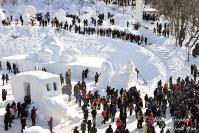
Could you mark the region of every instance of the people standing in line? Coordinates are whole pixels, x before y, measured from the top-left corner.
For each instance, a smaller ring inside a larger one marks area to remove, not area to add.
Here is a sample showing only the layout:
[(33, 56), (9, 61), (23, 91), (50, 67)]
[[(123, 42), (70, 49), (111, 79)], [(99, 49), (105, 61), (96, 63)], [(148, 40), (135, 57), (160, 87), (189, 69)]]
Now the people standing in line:
[(53, 117), (50, 117), (49, 122), (48, 120), (48, 125), (50, 129), (50, 132), (53, 133), (52, 129), (53, 125)]

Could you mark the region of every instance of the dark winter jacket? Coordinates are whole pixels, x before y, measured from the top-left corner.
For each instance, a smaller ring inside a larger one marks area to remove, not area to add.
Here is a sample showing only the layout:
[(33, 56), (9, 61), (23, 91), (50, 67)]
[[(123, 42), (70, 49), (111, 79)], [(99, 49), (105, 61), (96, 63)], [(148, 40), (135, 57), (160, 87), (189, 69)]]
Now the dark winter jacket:
[(91, 129), (90, 133), (97, 133), (97, 131), (96, 127), (92, 126), (94, 127), (91, 127)]
[(105, 133), (113, 133), (113, 129), (109, 127), (109, 129), (108, 127)]
[(86, 131), (86, 124), (87, 123), (83, 122), (81, 124), (81, 129), (82, 131)]

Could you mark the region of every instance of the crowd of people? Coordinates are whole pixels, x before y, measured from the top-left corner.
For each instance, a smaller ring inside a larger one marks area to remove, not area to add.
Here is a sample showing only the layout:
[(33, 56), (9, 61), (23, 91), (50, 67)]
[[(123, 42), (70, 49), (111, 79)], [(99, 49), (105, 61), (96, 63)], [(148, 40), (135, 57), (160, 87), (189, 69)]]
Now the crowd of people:
[[(80, 130), (84, 133), (88, 130), (88, 133), (97, 133), (96, 124), (105, 124), (109, 121), (116, 124), (116, 130), (110, 124), (106, 130), (106, 133), (128, 133), (130, 132), (127, 126), (127, 118), (133, 115), (135, 115), (137, 122), (137, 129), (142, 129), (144, 133), (155, 133), (154, 122), (158, 125), (162, 132), (170, 133), (170, 129), (165, 131), (166, 124), (165, 124), (164, 118), (168, 117), (166, 113), (168, 107), (174, 124), (174, 133), (185, 132), (194, 133), (199, 130), (199, 92), (198, 94), (199, 86), (199, 81), (196, 82), (198, 71), (195, 64), (191, 66), (191, 73), (195, 77), (191, 80), (188, 76), (184, 79), (178, 78), (175, 84), (170, 76), (169, 83), (163, 84), (161, 80), (157, 83), (157, 87), (154, 91), (154, 96), (150, 97), (146, 94), (143, 100), (141, 97), (141, 92), (134, 86), (127, 89), (122, 88), (118, 89), (107, 86), (105, 95), (100, 95), (98, 90), (92, 92), (87, 90), (85, 79), (88, 73), (88, 69), (82, 71), (82, 82), (79, 81), (74, 87), (73, 91), (76, 102), (83, 112), (83, 119), (80, 126)], [(125, 31), (108, 28), (104, 29), (95, 25), (103, 25), (104, 14), (99, 14), (97, 21), (91, 17), (91, 23), (96, 27), (89, 26), (88, 23), (89, 20), (85, 19), (83, 20), (84, 28), (80, 27), (76, 22), (80, 23), (81, 22), (77, 15), (67, 15), (67, 17), (72, 17), (72, 23), (67, 22), (63, 23), (59, 21), (56, 17), (50, 21), (50, 15), (46, 14), (44, 20), (40, 14), (38, 20), (40, 26), (48, 26), (51, 22), (51, 26), (67, 30), (71, 32), (73, 26), (75, 30), (75, 33), (91, 35), (96, 34), (96, 35), (109, 37), (122, 39), (128, 41), (139, 44), (147, 44), (147, 37), (133, 34)], [(12, 102), (14, 103), (6, 105), (6, 111), (4, 120), (5, 130), (8, 130), (8, 127), (12, 127), (11, 124), (14, 119), (19, 118), (21, 119), (22, 133), (25, 128), (28, 115), (28, 106), (31, 102), (25, 96), (23, 104)], [(63, 75), (60, 73), (60, 80), (61, 84), (65, 83), (72, 92), (71, 77), (71, 71), (69, 68), (65, 75), (65, 81)], [(169, 36), (168, 26), (165, 22), (163, 30), (162, 24), (157, 23), (157, 27), (154, 29), (154, 33), (160, 35)], [(20, 73), (15, 63), (11, 65), (8, 61), (6, 64), (8, 72), (12, 72), (15, 74)], [(35, 119), (37, 118), (37, 110), (34, 106), (31, 110), (32, 127), (36, 125)], [(2, 76), (3, 86), (9, 79), (8, 74)], [(2, 100), (6, 100), (7, 91), (2, 89)], [(52, 133), (53, 119), (51, 116), (48, 125)], [(110, 13), (107, 18), (110, 19), (110, 24), (114, 25), (115, 21)], [(100, 74), (96, 73), (94, 78), (95, 82), (95, 85), (97, 85)], [(101, 114), (102, 121), (99, 122), (96, 118), (97, 114)], [(144, 18), (154, 20), (154, 16), (145, 15)], [(79, 133), (78, 126), (75, 126), (73, 133)], [(21, 22), (23, 26), (23, 20), (20, 16)], [(42, 67), (42, 71), (46, 71), (46, 69)], [(120, 115), (116, 119), (116, 114)], [(93, 119), (88, 119), (90, 115)], [(0, 64), (0, 70), (1, 68), (1, 62)]]

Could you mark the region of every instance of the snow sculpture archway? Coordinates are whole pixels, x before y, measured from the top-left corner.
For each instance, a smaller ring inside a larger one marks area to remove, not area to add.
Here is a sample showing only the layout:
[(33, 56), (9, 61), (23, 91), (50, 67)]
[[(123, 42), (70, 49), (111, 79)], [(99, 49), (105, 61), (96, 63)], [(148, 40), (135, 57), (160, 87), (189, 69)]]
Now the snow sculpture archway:
[(113, 68), (111, 63), (107, 61), (106, 61), (102, 63), (101, 66), (101, 74), (99, 78), (98, 86), (102, 88), (107, 87), (105, 86), (109, 85), (111, 79), (113, 75)]

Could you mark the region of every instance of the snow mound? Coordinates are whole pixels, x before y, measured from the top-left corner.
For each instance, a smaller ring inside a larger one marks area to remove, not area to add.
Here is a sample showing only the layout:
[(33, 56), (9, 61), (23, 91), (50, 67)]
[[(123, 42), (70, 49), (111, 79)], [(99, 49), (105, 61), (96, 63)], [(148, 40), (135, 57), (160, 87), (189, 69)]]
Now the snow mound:
[(33, 126), (28, 128), (27, 128), (22, 132), (25, 133), (49, 133), (51, 132), (47, 129), (45, 129), (39, 126)]

